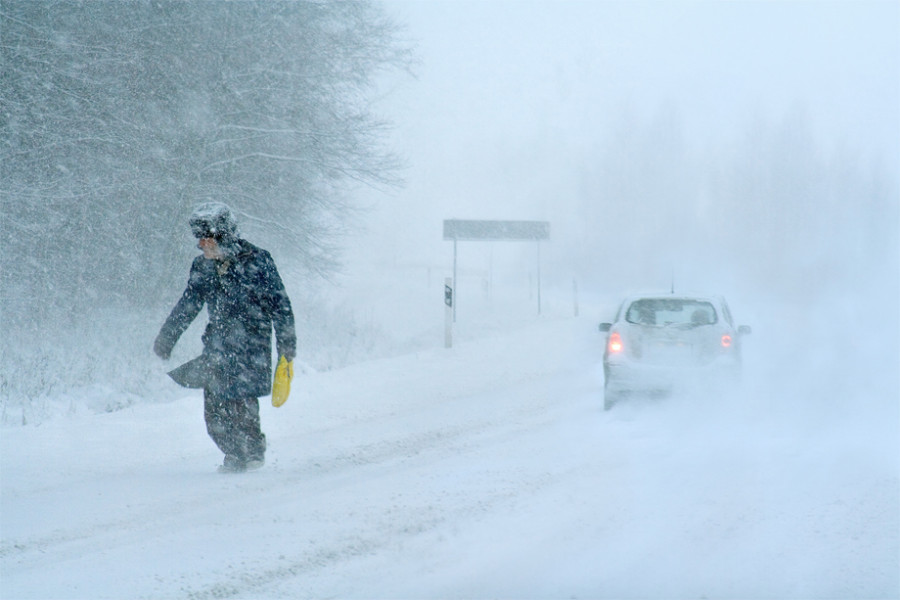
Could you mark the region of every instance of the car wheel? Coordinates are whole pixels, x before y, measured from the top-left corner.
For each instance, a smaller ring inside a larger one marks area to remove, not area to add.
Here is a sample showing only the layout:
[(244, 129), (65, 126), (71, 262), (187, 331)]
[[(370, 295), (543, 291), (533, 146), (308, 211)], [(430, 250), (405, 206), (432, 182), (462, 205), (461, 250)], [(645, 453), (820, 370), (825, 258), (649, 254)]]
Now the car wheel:
[(604, 388), (604, 410), (607, 411), (620, 401), (622, 396), (621, 392), (611, 391), (606, 385)]

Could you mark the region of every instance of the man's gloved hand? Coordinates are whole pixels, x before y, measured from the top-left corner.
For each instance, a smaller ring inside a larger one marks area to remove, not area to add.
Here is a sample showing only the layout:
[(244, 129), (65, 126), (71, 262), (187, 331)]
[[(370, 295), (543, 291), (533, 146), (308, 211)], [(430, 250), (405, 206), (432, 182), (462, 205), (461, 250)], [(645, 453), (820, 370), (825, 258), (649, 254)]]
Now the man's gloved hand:
[(281, 355), (275, 373), (272, 391), (272, 406), (279, 407), (285, 403), (289, 395), (291, 382), (293, 375), (293, 370), (292, 361), (287, 359), (285, 355)]
[(170, 357), (173, 348), (164, 341), (160, 335), (155, 340), (153, 349), (155, 354), (161, 358), (167, 361)]

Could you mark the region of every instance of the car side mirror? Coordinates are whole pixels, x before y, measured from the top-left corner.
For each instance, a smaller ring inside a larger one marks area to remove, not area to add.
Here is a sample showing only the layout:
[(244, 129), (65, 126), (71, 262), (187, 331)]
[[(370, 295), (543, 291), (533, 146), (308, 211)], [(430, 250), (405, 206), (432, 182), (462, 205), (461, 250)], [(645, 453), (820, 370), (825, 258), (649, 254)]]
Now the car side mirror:
[(738, 334), (742, 335), (746, 335), (751, 333), (752, 331), (751, 327), (746, 325), (742, 325), (738, 327)]
[(609, 332), (613, 324), (609, 323), (600, 323), (598, 329), (602, 332)]

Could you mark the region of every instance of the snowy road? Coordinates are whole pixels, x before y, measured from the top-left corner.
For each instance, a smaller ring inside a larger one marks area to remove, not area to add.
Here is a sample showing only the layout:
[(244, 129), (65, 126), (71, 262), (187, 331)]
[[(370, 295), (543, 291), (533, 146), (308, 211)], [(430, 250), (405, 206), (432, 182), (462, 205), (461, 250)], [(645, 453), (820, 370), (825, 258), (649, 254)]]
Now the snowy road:
[[(871, 403), (872, 410), (814, 409), (801, 383), (763, 401), (759, 383), (732, 399), (671, 398), (601, 410), (600, 343), (592, 320), (544, 320), (517, 331), (441, 349), (296, 378), (291, 400), (281, 409), (263, 406), (263, 425), (270, 441), (264, 470), (239, 476), (215, 473), (220, 457), (203, 429), (200, 395), (171, 387), (172, 402), (142, 405), (107, 415), (78, 414), (36, 426), (8, 427), (2, 431), (2, 530), (0, 596), (4, 598), (565, 598), (692, 597), (867, 598), (900, 596), (900, 533), (896, 413), (888, 400)], [(760, 365), (757, 377), (770, 374), (778, 365)], [(820, 379), (815, 390), (832, 388)]]

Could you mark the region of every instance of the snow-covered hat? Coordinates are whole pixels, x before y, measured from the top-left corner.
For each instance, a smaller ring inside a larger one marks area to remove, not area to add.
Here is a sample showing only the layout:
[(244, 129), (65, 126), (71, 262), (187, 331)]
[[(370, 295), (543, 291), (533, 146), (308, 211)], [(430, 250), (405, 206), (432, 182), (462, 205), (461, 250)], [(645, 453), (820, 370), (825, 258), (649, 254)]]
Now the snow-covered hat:
[(189, 222), (193, 234), (197, 239), (210, 237), (219, 240), (228, 237), (233, 237), (237, 235), (237, 222), (230, 208), (222, 202), (204, 202), (195, 208)]

